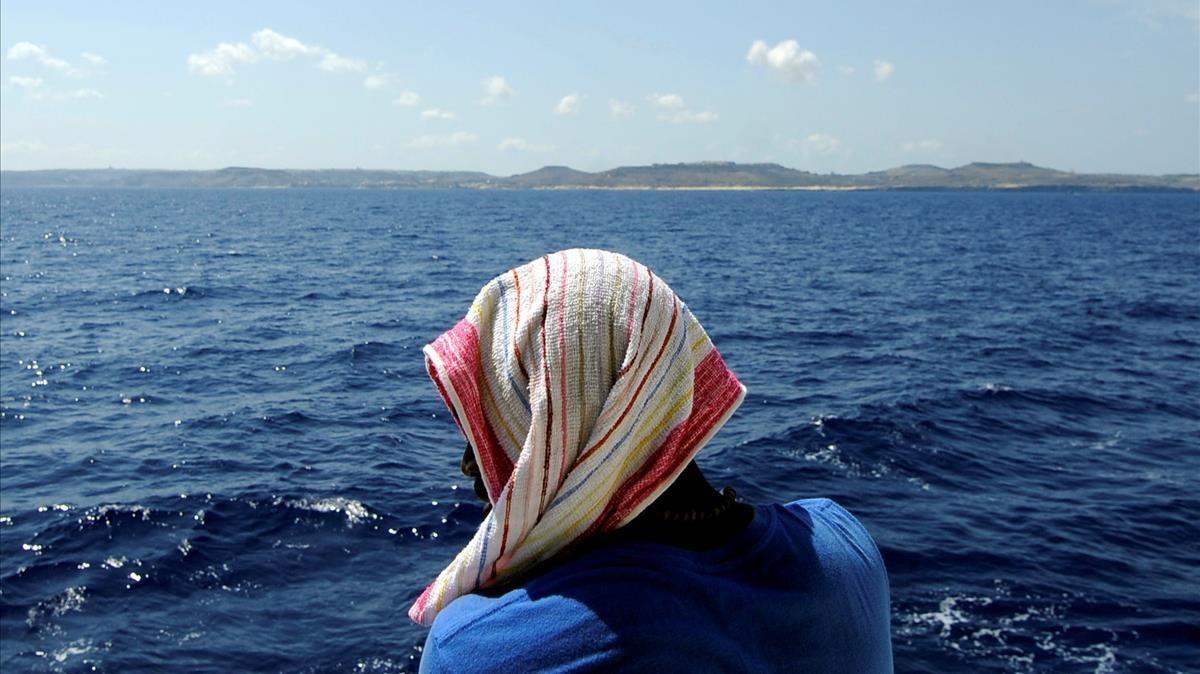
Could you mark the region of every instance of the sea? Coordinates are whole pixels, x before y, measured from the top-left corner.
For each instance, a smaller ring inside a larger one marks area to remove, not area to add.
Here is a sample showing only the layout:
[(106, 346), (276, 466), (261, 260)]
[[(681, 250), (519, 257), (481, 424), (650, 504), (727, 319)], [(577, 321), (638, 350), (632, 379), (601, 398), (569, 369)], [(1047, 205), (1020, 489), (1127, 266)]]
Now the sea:
[(427, 631), (405, 616), (411, 601), (471, 536), (483, 512), (457, 468), (463, 442), (424, 370), (421, 348), (461, 318), (478, 289), (496, 275), (546, 253), (577, 246), (616, 250), (647, 264), (685, 300), (749, 391), (744, 404), (698, 459), (713, 482), (756, 504), (829, 496), (854, 512), (878, 541), (890, 575), (894, 658), (898, 672), (1200, 672), (1200, 194), (994, 191), (875, 192), (334, 190), (72, 190), (0, 189), (0, 670), (7, 672), (413, 672)]

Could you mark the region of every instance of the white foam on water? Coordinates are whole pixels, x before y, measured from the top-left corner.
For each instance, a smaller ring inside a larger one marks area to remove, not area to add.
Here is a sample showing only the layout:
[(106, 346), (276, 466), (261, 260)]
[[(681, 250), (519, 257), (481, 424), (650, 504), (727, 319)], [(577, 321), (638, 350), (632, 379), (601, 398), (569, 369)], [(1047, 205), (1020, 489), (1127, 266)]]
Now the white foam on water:
[[(960, 601), (976, 601), (968, 598), (956, 597), (946, 597), (940, 603), (937, 611), (912, 615), (908, 618), (910, 622), (939, 627), (939, 637), (946, 638), (951, 635), (951, 629), (954, 625), (964, 623), (969, 620), (963, 609), (958, 606)], [(990, 599), (984, 598), (978, 601), (985, 603), (990, 603)]]
[(57, 597), (55, 602), (52, 607), (53, 615), (61, 615), (68, 612), (77, 611), (81, 610), (83, 605), (86, 601), (86, 586), (81, 586), (77, 587), (69, 587), (63, 593)]
[(34, 605), (28, 610), (26, 623), (30, 628), (34, 628), (45, 625), (49, 618), (58, 617), (68, 613), (81, 611), (87, 600), (86, 596), (87, 586), (69, 587), (62, 592)]
[[(785, 455), (802, 458), (807, 461), (829, 466), (841, 472), (850, 477), (867, 477), (875, 479), (879, 479), (894, 475), (924, 491), (929, 491), (931, 488), (928, 482), (919, 477), (904, 474), (904, 471), (896, 470), (887, 462), (878, 462), (868, 465), (864, 465), (845, 457), (839, 446), (834, 442), (818, 449), (801, 453), (801, 450), (784, 452)], [(820, 425), (820, 419), (814, 421), (814, 425)]]
[(372, 657), (367, 659), (356, 662), (353, 672), (394, 672), (405, 671), (400, 662), (391, 660), (386, 658)]
[(322, 513), (337, 512), (345, 515), (348, 526), (353, 526), (369, 519), (374, 520), (380, 519), (379, 515), (373, 513), (360, 501), (339, 497), (332, 498), (291, 500), (277, 499), (275, 505), (281, 505)]
[(93, 641), (89, 639), (79, 639), (59, 649), (52, 651), (36, 651), (35, 654), (53, 661), (57, 664), (65, 664), (72, 656), (86, 655), (94, 650)]
[(856, 474), (858, 473), (858, 466), (854, 464), (846, 462), (842, 457), (836, 444), (830, 444), (818, 450), (809, 452), (803, 455), (804, 459), (811, 462), (822, 463)]
[(811, 425), (817, 428), (817, 432), (824, 437), (824, 424), (826, 420), (839, 418), (839, 416), (835, 414), (826, 414), (819, 414), (810, 420)]
[(906, 637), (929, 635), (935, 636), (942, 647), (961, 654), (969, 659), (984, 658), (1002, 658), (1013, 672), (1039, 671), (1049, 662), (1083, 665), (1092, 668), (1093, 674), (1111, 674), (1121, 669), (1117, 647), (1118, 635), (1111, 632), (1106, 640), (1087, 644), (1062, 643), (1062, 636), (1071, 626), (1064, 620), (1064, 607), (1053, 604), (1027, 606), (1007, 615), (995, 616), (996, 607), (983, 612), (978, 609), (992, 605), (998, 597), (1011, 599), (1005, 587), (998, 585), (996, 598), (987, 596), (947, 596), (939, 601), (937, 611), (913, 612), (900, 616), (901, 627), (897, 631), (897, 636)]
[(118, 514), (129, 513), (138, 518), (144, 521), (149, 521), (151, 514), (151, 509), (142, 505), (134, 504), (130, 505), (124, 504), (109, 504), (99, 506), (86, 512), (83, 519), (90, 522), (106, 519), (109, 514)]

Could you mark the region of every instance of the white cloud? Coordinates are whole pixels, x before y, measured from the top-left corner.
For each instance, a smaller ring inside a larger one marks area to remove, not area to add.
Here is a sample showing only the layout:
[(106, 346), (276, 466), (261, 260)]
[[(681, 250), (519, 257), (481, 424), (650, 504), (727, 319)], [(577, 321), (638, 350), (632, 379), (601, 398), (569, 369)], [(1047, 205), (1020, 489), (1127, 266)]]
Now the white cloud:
[(16, 87), (29, 90), (40, 88), (44, 83), (43, 78), (16, 76), (10, 76), (9, 80), (10, 84)]
[(564, 115), (571, 114), (577, 111), (582, 98), (577, 94), (568, 94), (561, 99), (554, 109), (554, 113), (558, 115)]
[(550, 145), (533, 144), (520, 137), (506, 137), (498, 144), (497, 149), (503, 151), (518, 151), (541, 152), (548, 152), (553, 151), (554, 147)]
[(283, 35), (269, 28), (264, 28), (252, 34), (251, 41), (263, 56), (276, 60), (287, 60), (297, 56), (318, 55), (326, 53), (323, 48), (313, 45), (308, 45), (295, 38)]
[(1200, 103), (1200, 92), (1196, 92), (1190, 94), (1185, 97), (1185, 101), (1191, 103)]
[(281, 34), (269, 28), (264, 28), (251, 35), (252, 47), (244, 43), (221, 43), (211, 50), (190, 54), (187, 60), (190, 71), (205, 76), (228, 76), (234, 73), (236, 64), (253, 63), (263, 58), (278, 61), (289, 60), (299, 56), (320, 57), (316, 67), (327, 72), (361, 72), (367, 69), (366, 61), (342, 56), (322, 46), (305, 43), (295, 38)]
[(801, 146), (806, 156), (817, 155), (827, 156), (836, 153), (840, 147), (840, 140), (832, 135), (821, 133), (814, 133), (807, 136), (803, 141)]
[(715, 121), (720, 117), (717, 113), (710, 111), (696, 112), (685, 110), (660, 114), (658, 120), (674, 123), (707, 123)]
[(247, 108), (253, 106), (253, 101), (250, 99), (240, 98), (242, 99), (228, 99), (221, 102), (219, 107), (227, 109)]
[(392, 80), (392, 76), (385, 73), (379, 73), (377, 74), (368, 75), (364, 80), (364, 86), (368, 89), (376, 90), (384, 88), (388, 86)]
[(205, 76), (213, 76), (230, 75), (234, 73), (234, 65), (241, 63), (252, 63), (258, 60), (258, 54), (247, 45), (240, 43), (220, 43), (214, 48), (206, 52), (189, 54), (187, 61), (190, 72)]
[(12, 60), (21, 60), (30, 59), (44, 67), (59, 71), (68, 75), (78, 75), (78, 71), (67, 61), (51, 56), (46, 46), (23, 41), (12, 46), (7, 53), (7, 59)]
[(813, 82), (820, 61), (813, 52), (801, 49), (797, 41), (793, 40), (782, 41), (770, 48), (764, 41), (758, 40), (751, 45), (746, 57), (747, 61), (755, 65), (761, 65), (777, 71), (793, 81), (802, 82)]
[(406, 147), (413, 149), (425, 149), (453, 147), (473, 143), (479, 139), (475, 133), (459, 131), (448, 135), (425, 135), (417, 137), (408, 142)]
[(688, 110), (682, 97), (676, 94), (656, 94), (650, 96), (650, 102), (661, 110), (657, 117), (659, 121), (674, 123), (707, 123), (715, 121), (719, 118), (717, 113), (709, 111), (703, 111), (699, 112)]
[(882, 82), (890, 78), (895, 73), (895, 65), (889, 62), (882, 60), (875, 60), (873, 67), (874, 77), (877, 82)]
[(35, 100), (65, 101), (87, 99), (100, 99), (104, 96), (97, 90), (90, 88), (82, 88), (64, 92), (49, 92), (43, 89), (44, 82), (42, 78), (17, 76), (10, 76), (9, 81), (10, 85), (25, 90), (28, 97)]
[(108, 61), (102, 56), (86, 51), (81, 53), (81, 58), (82, 58), (89, 63), (96, 66), (103, 66), (108, 65)]
[(633, 114), (633, 107), (627, 103), (617, 100), (610, 100), (608, 105), (610, 114), (613, 117), (627, 117)]
[(420, 98), (417, 93), (409, 90), (402, 90), (393, 102), (394, 105), (406, 107), (414, 106), (418, 103)]
[(673, 94), (659, 94), (655, 93), (650, 98), (652, 103), (658, 107), (668, 109), (681, 109), (685, 106), (684, 101), (679, 95)]
[(838, 67), (839, 72), (844, 75), (850, 76), (855, 74), (856, 70), (855, 66), (843, 65)]
[(489, 105), (497, 103), (510, 98), (515, 95), (515, 91), (511, 88), (503, 77), (499, 76), (489, 76), (482, 81), (485, 96), (480, 103), (484, 105)]
[(909, 153), (932, 153), (940, 151), (943, 146), (942, 141), (937, 139), (920, 139), (922, 140), (908, 141), (904, 142), (901, 147), (904, 152)]
[(317, 67), (321, 70), (328, 72), (361, 72), (367, 69), (367, 63), (362, 60), (341, 56), (335, 53), (329, 52), (323, 56)]
[(446, 111), (436, 108), (423, 110), (420, 114), (421, 119), (426, 120), (451, 120), (456, 118), (456, 114), (450, 111)]

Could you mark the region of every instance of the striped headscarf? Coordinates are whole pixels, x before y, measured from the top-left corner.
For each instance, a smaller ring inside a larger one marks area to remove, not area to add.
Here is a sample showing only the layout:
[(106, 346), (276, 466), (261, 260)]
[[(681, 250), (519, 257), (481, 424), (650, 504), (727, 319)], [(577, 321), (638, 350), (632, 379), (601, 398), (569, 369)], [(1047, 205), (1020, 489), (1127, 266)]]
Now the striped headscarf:
[(415, 622), (429, 626), (439, 611), (458, 596), (510, 579), (575, 543), (626, 524), (653, 502), (673, 481), (741, 403), (746, 390), (725, 363), (694, 316), (668, 286), (644, 266), (624, 256), (600, 250), (573, 249), (545, 256), (495, 278), (480, 291), (463, 321), (424, 348), (428, 372), (474, 450), (492, 507), (469, 543), (416, 600), (408, 613)]

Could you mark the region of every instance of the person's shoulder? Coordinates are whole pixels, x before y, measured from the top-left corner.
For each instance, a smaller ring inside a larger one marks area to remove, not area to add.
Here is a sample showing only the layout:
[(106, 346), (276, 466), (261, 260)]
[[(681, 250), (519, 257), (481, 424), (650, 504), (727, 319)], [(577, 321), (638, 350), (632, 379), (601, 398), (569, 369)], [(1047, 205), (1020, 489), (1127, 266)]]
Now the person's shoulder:
[(780, 505), (782, 509), (794, 517), (799, 518), (807, 522), (817, 521), (824, 522), (853, 523), (861, 527), (862, 526), (850, 511), (832, 499), (823, 497), (800, 499)]
[(827, 498), (808, 498), (790, 502), (781, 506), (784, 512), (810, 530), (817, 538), (826, 538), (847, 545), (865, 560), (874, 563), (881, 563), (881, 556), (874, 540), (867, 528), (848, 510), (834, 500)]
[(826, 660), (826, 665), (812, 668), (818, 670), (876, 672), (891, 671), (889, 603), (890, 590), (884, 561), (874, 540), (862, 522), (843, 506), (827, 497), (795, 501), (775, 507), (781, 530), (778, 538), (802, 555), (805, 562), (797, 567), (798, 583), (805, 590), (798, 603), (820, 616), (820, 628), (815, 634), (836, 635), (832, 640), (816, 639), (816, 651), (831, 657), (837, 653), (838, 660)]
[(798, 514), (807, 513), (822, 513), (831, 512), (837, 514), (845, 513), (850, 514), (847, 510), (837, 502), (830, 498), (821, 497), (798, 499), (787, 503), (781, 504), (782, 508), (792, 513)]
[(430, 630), (423, 652), (421, 672), (511, 672), (553, 670), (568, 671), (586, 671), (588, 661), (597, 655), (588, 651), (588, 644), (603, 644), (609, 640), (604, 624), (585, 606), (565, 596), (531, 597), (526, 591), (519, 589), (494, 598), (471, 594), (456, 599), (440, 612)]
[(457, 637), (460, 633), (474, 631), (480, 627), (489, 627), (512, 619), (515, 613), (519, 613), (524, 605), (524, 596), (516, 591), (497, 597), (488, 597), (476, 594), (464, 595), (447, 605), (437, 616), (430, 633), (442, 642), (448, 642)]
[(464, 671), (464, 667), (475, 666), (479, 661), (478, 652), (486, 653), (501, 648), (499, 655), (503, 656), (504, 643), (489, 643), (495, 640), (493, 635), (506, 634), (514, 612), (520, 610), (520, 597), (513, 593), (501, 597), (493, 598), (470, 594), (458, 598), (445, 607), (437, 616), (428, 634), (422, 655), (421, 672), (443, 672)]

